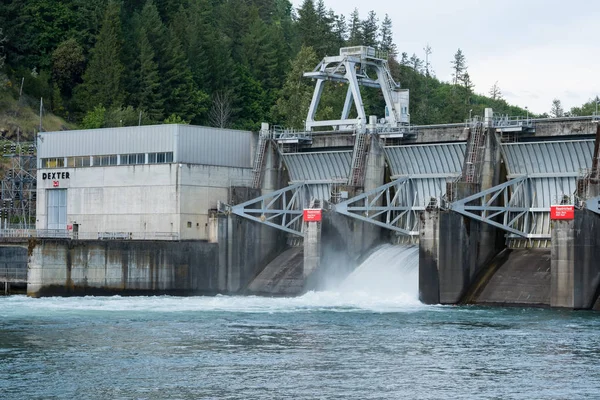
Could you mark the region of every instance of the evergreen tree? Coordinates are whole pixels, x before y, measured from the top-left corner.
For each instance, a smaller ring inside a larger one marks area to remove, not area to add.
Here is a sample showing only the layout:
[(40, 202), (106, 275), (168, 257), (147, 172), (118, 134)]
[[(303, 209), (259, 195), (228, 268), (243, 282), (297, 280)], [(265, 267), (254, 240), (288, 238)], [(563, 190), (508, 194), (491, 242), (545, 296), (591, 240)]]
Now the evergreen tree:
[(164, 118), (163, 111), (163, 100), (160, 93), (160, 78), (158, 70), (158, 65), (155, 61), (155, 55), (151, 46), (144, 28), (141, 29), (139, 36), (139, 59), (136, 74), (137, 91), (134, 95), (134, 99), (139, 109), (144, 110), (148, 117), (153, 121), (160, 121)]
[(176, 114), (187, 120), (194, 120), (197, 116), (201, 117), (208, 109), (209, 96), (197, 88), (185, 54), (179, 41), (173, 30), (168, 30), (162, 22), (156, 6), (152, 0), (148, 0), (142, 10), (140, 19), (141, 29), (145, 31), (150, 45), (154, 50), (161, 83), (159, 97), (163, 103), (165, 115)]
[(332, 13), (332, 17), (334, 21), (333, 26), (333, 45), (337, 49), (344, 47), (346, 44), (348, 33), (348, 29), (344, 15), (336, 15)]
[(350, 21), (349, 33), (348, 44), (350, 46), (355, 46), (363, 44), (362, 35), (362, 24), (360, 18), (359, 12), (356, 7), (351, 14)]
[(122, 37), (120, 17), (120, 3), (112, 0), (107, 5), (101, 29), (96, 44), (91, 53), (91, 58), (83, 77), (83, 82), (78, 88), (78, 102), (84, 110), (90, 110), (97, 105), (101, 105), (105, 107), (120, 106), (124, 98), (122, 78), (125, 71), (121, 61)]
[(455, 54), (453, 59), (451, 63), (453, 70), (452, 76), (454, 85), (458, 85), (461, 80), (463, 75), (467, 71), (466, 59), (460, 47)]
[(423, 61), (417, 57), (417, 56), (414, 52), (409, 61), (409, 63), (411, 67), (414, 71), (418, 73), (422, 73), (423, 65)]
[(374, 11), (370, 11), (367, 17), (361, 24), (361, 34), (362, 44), (366, 46), (377, 47), (378, 41), (378, 20)]
[(319, 35), (317, 28), (319, 25), (319, 16), (315, 7), (313, 0), (304, 0), (301, 6), (298, 10), (298, 16), (297, 27), (301, 41), (302, 46), (309, 46), (315, 48), (319, 48), (322, 39)]
[(392, 21), (388, 14), (386, 14), (382, 23), (380, 33), (380, 38), (379, 47), (382, 51), (387, 52), (390, 58), (395, 58), (397, 54), (397, 50), (396, 46), (393, 42)]
[(175, 35), (170, 30), (167, 34), (167, 46), (166, 59), (163, 59), (162, 72), (163, 81), (161, 88), (163, 89), (161, 94), (164, 101), (164, 106), (165, 114), (169, 115), (174, 113), (187, 120), (194, 121), (204, 115), (208, 109), (209, 97), (206, 93), (198, 89), (194, 82), (192, 74), (187, 64), (185, 56), (180, 44)]
[(311, 100), (313, 91), (313, 84), (310, 80), (303, 77), (304, 72), (312, 70), (318, 61), (317, 55), (311, 47), (302, 47), (300, 51), (292, 62), (291, 67), (288, 73), (279, 98), (274, 108), (274, 114), (279, 122), (287, 127), (292, 128), (303, 129), (306, 117)]

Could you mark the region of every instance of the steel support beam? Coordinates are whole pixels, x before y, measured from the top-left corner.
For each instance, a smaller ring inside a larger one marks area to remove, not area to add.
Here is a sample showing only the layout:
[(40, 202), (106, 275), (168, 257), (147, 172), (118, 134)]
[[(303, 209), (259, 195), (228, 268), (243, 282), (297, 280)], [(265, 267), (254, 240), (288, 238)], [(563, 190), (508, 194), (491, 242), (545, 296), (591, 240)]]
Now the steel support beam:
[(537, 219), (532, 216), (536, 213), (550, 213), (550, 207), (532, 207), (535, 199), (531, 189), (531, 178), (527, 176), (522, 176), (491, 188), (451, 203), (449, 208), (454, 211), (478, 221), (484, 222), (520, 237), (531, 239), (550, 239), (550, 235), (533, 233)]
[(294, 235), (303, 236), (301, 219), (303, 214), (303, 210), (309, 206), (310, 196), (308, 188), (305, 183), (297, 183), (289, 186), (237, 205), (227, 207), (231, 213), (286, 232)]
[[(410, 221), (416, 221), (416, 214), (425, 209), (425, 206), (415, 204), (415, 202), (410, 200), (410, 196), (407, 190), (411, 177), (403, 177), (394, 181), (335, 205), (335, 211), (343, 215), (366, 222), (410, 236), (417, 236), (419, 232), (415, 224)], [(413, 218), (409, 218), (411, 213)]]

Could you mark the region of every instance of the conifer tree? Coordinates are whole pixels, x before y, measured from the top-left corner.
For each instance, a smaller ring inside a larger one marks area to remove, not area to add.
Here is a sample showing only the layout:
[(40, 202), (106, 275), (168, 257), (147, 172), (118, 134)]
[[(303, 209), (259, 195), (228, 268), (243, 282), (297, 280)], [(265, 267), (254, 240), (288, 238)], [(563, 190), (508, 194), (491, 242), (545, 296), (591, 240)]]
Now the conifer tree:
[(386, 14), (382, 23), (380, 33), (380, 38), (379, 47), (382, 51), (387, 52), (389, 57), (395, 58), (397, 54), (397, 50), (396, 46), (393, 41), (392, 23), (391, 19), (388, 14)]
[(317, 28), (319, 25), (319, 17), (313, 0), (304, 0), (301, 6), (298, 10), (298, 17), (297, 26), (301, 40), (301, 44), (304, 46), (313, 47), (313, 49), (320, 47), (319, 44), (322, 38), (320, 37)]
[(351, 14), (350, 18), (349, 31), (348, 45), (351, 46), (362, 45), (362, 29), (359, 12), (356, 7)]
[(163, 100), (160, 94), (160, 78), (158, 70), (158, 66), (155, 60), (155, 56), (144, 28), (142, 28), (139, 37), (139, 59), (136, 73), (137, 93), (134, 95), (138, 108), (145, 111), (149, 118), (153, 121), (160, 121), (164, 118), (163, 111)]
[(302, 47), (293, 62), (291, 68), (288, 73), (279, 98), (274, 108), (274, 113), (283, 124), (287, 127), (300, 129), (304, 128), (303, 124), (306, 117), (311, 100), (313, 89), (313, 85), (311, 81), (303, 77), (303, 73), (307, 71), (312, 70), (318, 61), (317, 55), (311, 47)]
[(458, 85), (461, 80), (463, 75), (467, 71), (466, 59), (460, 47), (455, 54), (454, 58), (451, 62), (453, 70), (452, 76), (454, 85)]
[(370, 11), (367, 17), (361, 24), (361, 31), (362, 44), (366, 46), (377, 47), (378, 41), (378, 20), (375, 11)]
[(122, 80), (124, 72), (124, 68), (121, 61), (122, 37), (120, 17), (120, 5), (118, 1), (111, 0), (108, 4), (105, 12), (101, 29), (96, 44), (91, 53), (91, 58), (83, 77), (83, 82), (78, 89), (79, 104), (85, 110), (91, 110), (94, 106), (101, 105), (106, 107), (121, 106), (124, 97)]

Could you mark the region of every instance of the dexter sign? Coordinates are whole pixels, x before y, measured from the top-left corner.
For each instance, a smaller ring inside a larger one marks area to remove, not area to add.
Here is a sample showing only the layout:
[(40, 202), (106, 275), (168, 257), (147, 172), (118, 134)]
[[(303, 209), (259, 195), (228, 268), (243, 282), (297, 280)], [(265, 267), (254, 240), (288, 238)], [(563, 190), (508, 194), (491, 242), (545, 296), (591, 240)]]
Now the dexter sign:
[(45, 180), (67, 179), (70, 179), (70, 173), (68, 172), (46, 172), (42, 173), (42, 179)]
[(320, 222), (322, 218), (322, 210), (320, 209), (304, 209), (303, 216), (303, 220), (306, 222)]
[(570, 220), (574, 219), (574, 205), (551, 205), (551, 220)]

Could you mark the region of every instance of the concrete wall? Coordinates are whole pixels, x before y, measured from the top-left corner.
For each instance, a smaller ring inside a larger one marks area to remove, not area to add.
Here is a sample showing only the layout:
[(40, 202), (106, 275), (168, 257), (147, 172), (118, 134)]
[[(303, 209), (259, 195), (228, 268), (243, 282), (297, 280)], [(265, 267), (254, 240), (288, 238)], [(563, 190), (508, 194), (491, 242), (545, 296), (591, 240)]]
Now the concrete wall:
[(179, 169), (179, 185), (180, 223), (179, 221), (181, 239), (198, 239), (205, 240), (209, 238), (209, 210), (217, 209), (217, 202), (230, 203), (231, 198), (230, 189), (234, 187), (250, 183), (252, 179), (252, 169), (218, 167), (202, 165), (183, 164)]
[(551, 306), (556, 307), (563, 307), (577, 309), (588, 309), (593, 307), (600, 292), (600, 234), (600, 216), (588, 210), (576, 210), (574, 220), (554, 221), (552, 229), (552, 289)]
[(480, 304), (511, 305), (546, 306), (550, 305), (551, 289), (551, 255), (549, 249), (528, 249), (526, 250), (506, 250), (507, 254), (499, 261), (497, 266), (493, 265), (493, 273), (489, 278), (484, 276), (484, 282), (480, 282), (481, 288), (470, 302)]
[[(67, 223), (77, 223), (81, 233), (112, 232), (166, 232), (180, 234), (182, 239), (194, 239), (207, 240), (209, 236), (209, 210), (217, 208), (217, 201), (228, 202), (230, 186), (250, 182), (252, 169), (170, 163), (168, 164), (138, 165), (56, 169), (56, 171), (69, 173), (69, 179), (60, 179), (58, 189), (67, 189)], [(52, 179), (43, 180), (42, 175), (38, 173), (37, 229), (47, 229), (47, 191), (56, 189)]]
[(535, 136), (563, 136), (572, 135), (595, 134), (596, 132), (597, 123), (590, 120), (562, 120), (559, 119), (555, 120), (535, 121)]
[[(179, 169), (176, 164), (150, 165), (96, 167), (59, 169), (69, 174), (70, 179), (60, 179), (58, 189), (67, 189), (67, 223), (78, 223), (80, 232), (179, 232), (179, 194), (176, 189)], [(47, 192), (54, 189), (52, 179), (43, 180), (41, 174), (47, 170), (41, 170), (37, 177), (38, 181), (37, 215), (36, 228), (47, 229)]]
[(103, 294), (171, 294), (182, 295), (224, 292), (226, 288), (219, 285), (218, 249), (216, 244), (200, 242), (120, 241), (74, 241), (58, 240), (41, 240), (33, 247), (29, 261), (28, 296)]

